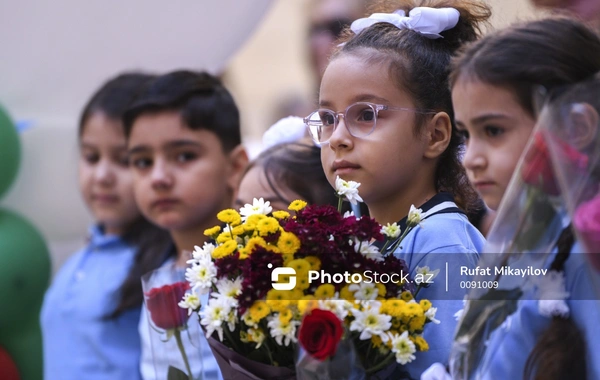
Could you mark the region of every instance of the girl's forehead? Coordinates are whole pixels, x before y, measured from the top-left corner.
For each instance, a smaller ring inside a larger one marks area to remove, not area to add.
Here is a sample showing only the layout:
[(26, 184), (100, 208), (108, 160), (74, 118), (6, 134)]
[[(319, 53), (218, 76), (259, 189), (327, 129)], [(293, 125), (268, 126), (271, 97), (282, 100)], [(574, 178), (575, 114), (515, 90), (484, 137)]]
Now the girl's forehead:
[(320, 105), (346, 106), (354, 102), (363, 101), (393, 105), (400, 105), (407, 106), (413, 101), (397, 80), (391, 76), (388, 62), (367, 59), (363, 54), (345, 53), (334, 58), (330, 63), (325, 71), (321, 84), (319, 99)]

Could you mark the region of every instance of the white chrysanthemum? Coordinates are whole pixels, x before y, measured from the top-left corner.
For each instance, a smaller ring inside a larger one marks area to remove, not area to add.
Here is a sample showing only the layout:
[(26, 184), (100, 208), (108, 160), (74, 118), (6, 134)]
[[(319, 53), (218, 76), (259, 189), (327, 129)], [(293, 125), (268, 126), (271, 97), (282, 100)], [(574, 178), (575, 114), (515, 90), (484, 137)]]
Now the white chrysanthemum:
[(269, 201), (265, 202), (263, 198), (258, 199), (254, 198), (252, 205), (246, 204), (240, 209), (240, 213), (242, 221), (246, 221), (249, 216), (257, 214), (266, 215), (273, 211)]
[(363, 309), (362, 311), (355, 309), (352, 312), (355, 318), (350, 325), (350, 331), (357, 331), (361, 333), (359, 339), (364, 340), (369, 339), (375, 335), (379, 336), (383, 342), (387, 342), (389, 338), (386, 332), (391, 328), (391, 321), (392, 317), (388, 315), (379, 313), (380, 306), (375, 305), (371, 307)]
[(353, 309), (353, 304), (346, 300), (340, 299), (338, 293), (335, 296), (336, 299), (326, 300), (318, 300), (318, 307), (319, 309), (331, 311), (333, 313), (339, 318), (344, 321), (349, 312), (349, 311)]
[(420, 224), (420, 223), (422, 219), (422, 209), (418, 209), (413, 205), (411, 205), (407, 219), (407, 226), (410, 227), (414, 227)]
[(359, 196), (358, 188), (361, 184), (357, 182), (353, 181), (346, 181), (337, 176), (335, 183), (335, 187), (336, 191), (339, 196), (344, 196), (348, 202), (354, 205), (358, 205), (358, 202), (363, 202), (363, 199)]
[(435, 307), (430, 307), (424, 314), (430, 321), (436, 324), (438, 324), (441, 322), (435, 318), (436, 312), (437, 312), (437, 308)]
[(212, 253), (216, 247), (214, 244), (205, 242), (203, 247), (195, 246), (192, 255), (193, 259), (187, 261), (188, 264), (193, 264), (202, 261), (211, 261), (211, 257)]
[(188, 309), (188, 315), (191, 315), (192, 312), (200, 308), (200, 303), (201, 305), (200, 299), (197, 294), (192, 291), (187, 293), (183, 296), (183, 300), (178, 303), (178, 306), (184, 309)]
[(347, 288), (354, 294), (354, 298), (361, 301), (368, 300), (375, 300), (378, 296), (379, 290), (374, 282), (369, 283), (365, 282), (360, 283), (352, 284)]
[(185, 276), (186, 280), (190, 283), (193, 291), (202, 294), (207, 294), (210, 290), (214, 281), (216, 283), (217, 269), (213, 262), (211, 261), (202, 260), (186, 269)]
[(398, 226), (396, 222), (392, 223), (394, 224), (387, 223), (387, 225), (386, 226), (382, 226), (381, 231), (381, 233), (391, 239), (394, 239), (400, 236), (401, 230), (399, 226)]
[(392, 348), (392, 352), (396, 355), (396, 360), (399, 364), (404, 365), (416, 359), (414, 354), (416, 351), (416, 347), (414, 343), (409, 339), (408, 335), (408, 331), (406, 331), (400, 335), (396, 334), (389, 334), (389, 338), (391, 339)]
[(424, 266), (422, 267), (417, 267), (416, 271), (415, 282), (418, 285), (424, 282), (427, 284), (429, 284), (433, 282), (432, 280), (439, 274), (440, 270), (441, 269), (437, 269), (433, 271), (428, 267), (430, 266)]
[(366, 241), (361, 241), (354, 237), (354, 248), (356, 252), (369, 259), (376, 261), (383, 261), (384, 259), (382, 255), (377, 246), (373, 245)]
[(343, 218), (345, 218), (354, 217), (355, 215), (353, 211), (347, 211), (343, 214)]
[(280, 346), (288, 346), (291, 342), (295, 343), (297, 342), (296, 333), (297, 326), (300, 324), (300, 321), (291, 320), (286, 322), (282, 322), (279, 313), (278, 313), (268, 318), (267, 326), (269, 327), (271, 335)]
[(228, 301), (233, 306), (231, 307), (237, 308), (238, 304), (237, 296), (241, 294), (242, 290), (242, 284), (243, 278), (239, 276), (234, 282), (225, 278), (218, 280), (216, 284), (217, 292), (212, 294), (214, 298), (219, 297), (224, 297), (229, 299)]
[(206, 329), (206, 337), (208, 338), (216, 331), (217, 331), (220, 341), (223, 341), (223, 324), (229, 322), (231, 318), (231, 307), (224, 296), (217, 298), (211, 298), (205, 308), (198, 313), (201, 318), (200, 322)]

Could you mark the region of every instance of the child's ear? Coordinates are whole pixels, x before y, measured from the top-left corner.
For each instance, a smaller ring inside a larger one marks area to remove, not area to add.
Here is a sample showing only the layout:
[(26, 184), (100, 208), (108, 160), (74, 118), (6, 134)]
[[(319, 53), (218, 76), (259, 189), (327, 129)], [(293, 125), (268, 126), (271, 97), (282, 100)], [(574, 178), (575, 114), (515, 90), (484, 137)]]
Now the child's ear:
[(439, 157), (447, 148), (450, 142), (452, 131), (452, 126), (450, 118), (448, 114), (444, 112), (439, 112), (427, 123), (427, 127), (425, 131), (426, 135), (425, 137), (427, 144), (424, 155), (427, 158), (433, 159)]
[(232, 193), (237, 193), (238, 188), (245, 171), (248, 164), (249, 160), (247, 153), (243, 145), (240, 144), (231, 151), (228, 156), (229, 160), (229, 169), (227, 175), (227, 181), (228, 187), (234, 192)]

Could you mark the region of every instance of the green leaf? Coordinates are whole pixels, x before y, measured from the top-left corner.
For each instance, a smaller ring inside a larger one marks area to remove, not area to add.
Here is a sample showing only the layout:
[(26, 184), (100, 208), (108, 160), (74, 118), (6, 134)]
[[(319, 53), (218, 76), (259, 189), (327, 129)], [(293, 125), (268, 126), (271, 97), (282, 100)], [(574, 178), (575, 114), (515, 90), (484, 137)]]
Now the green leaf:
[(175, 367), (171, 366), (169, 366), (167, 377), (167, 380), (189, 380), (189, 378), (187, 374), (181, 370)]

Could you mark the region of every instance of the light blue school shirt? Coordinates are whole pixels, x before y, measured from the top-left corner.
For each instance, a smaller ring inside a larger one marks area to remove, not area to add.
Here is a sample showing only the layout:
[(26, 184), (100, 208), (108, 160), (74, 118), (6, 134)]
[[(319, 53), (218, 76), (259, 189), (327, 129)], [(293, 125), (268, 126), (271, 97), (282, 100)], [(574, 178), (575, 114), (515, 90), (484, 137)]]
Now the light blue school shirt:
[[(414, 279), (417, 267), (427, 266), (432, 270), (440, 269), (439, 273), (428, 288), (421, 289), (417, 296), (417, 300), (428, 299), (437, 310), (435, 317), (441, 324), (427, 323), (423, 336), (430, 346), (428, 351), (415, 353), (416, 360), (403, 366), (415, 380), (430, 366), (436, 362), (446, 362), (449, 356), (457, 323), (454, 314), (463, 308), (463, 300), (468, 290), (460, 287), (460, 281), (470, 279), (460, 275), (461, 266), (472, 268), (476, 267), (479, 255), (485, 243), (485, 239), (481, 234), (468, 220), (469, 219), (455, 207), (446, 209), (423, 220), (421, 224), (410, 231), (394, 254), (405, 261), (409, 267), (410, 277)], [(450, 193), (439, 193), (420, 207), (424, 213), (443, 203), (454, 201)], [(404, 230), (406, 218), (399, 223)], [(448, 288), (446, 291), (446, 277), (448, 281)]]
[[(479, 368), (481, 378), (489, 380), (502, 379), (521, 379), (523, 375), (526, 361), (539, 338), (546, 330), (550, 324), (551, 318), (541, 315), (538, 310), (538, 302), (531, 293), (526, 295), (519, 301), (517, 310), (491, 335), (486, 352)], [(571, 318), (581, 331), (586, 341), (587, 349), (587, 379), (600, 379), (600, 334), (597, 327), (600, 322), (600, 290), (594, 287), (594, 281), (600, 281), (600, 275), (590, 267), (584, 256), (582, 247), (576, 242), (572, 249), (569, 257), (564, 265), (565, 286), (570, 295), (567, 301), (570, 311)], [(571, 348), (566, 346), (562, 348), (567, 350)]]
[[(185, 368), (181, 354), (174, 337), (163, 343), (164, 337), (150, 326), (146, 309), (142, 311), (138, 327), (142, 345), (140, 368), (143, 380), (165, 380), (169, 365), (174, 364), (181, 369)], [(204, 332), (200, 326), (198, 313), (192, 313), (187, 323), (187, 328), (183, 334), (190, 336), (192, 341), (199, 343), (199, 347), (195, 346), (186, 336), (183, 340), (183, 344), (194, 379), (213, 380), (223, 380), (219, 366), (210, 348)], [(160, 356), (154, 357), (152, 349), (152, 344), (161, 344)], [(200, 296), (202, 308), (208, 303), (208, 294)], [(160, 267), (164, 268), (174, 265), (174, 260), (170, 259)]]
[(43, 336), (44, 362), (44, 380), (131, 380), (140, 379), (139, 369), (140, 341), (137, 329), (141, 308), (130, 309), (114, 319), (105, 319), (106, 315), (114, 311), (119, 299), (119, 289), (128, 274), (136, 253), (135, 249), (127, 244), (119, 236), (105, 235), (98, 226), (90, 228), (89, 245), (68, 259), (56, 276), (52, 284), (46, 293), (41, 313), (41, 324)]

